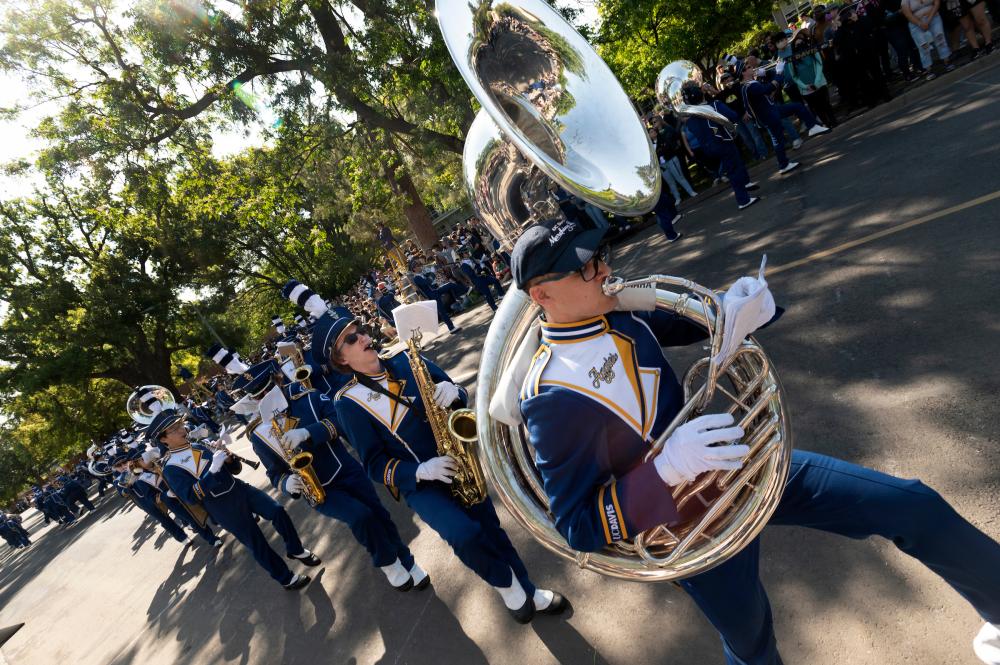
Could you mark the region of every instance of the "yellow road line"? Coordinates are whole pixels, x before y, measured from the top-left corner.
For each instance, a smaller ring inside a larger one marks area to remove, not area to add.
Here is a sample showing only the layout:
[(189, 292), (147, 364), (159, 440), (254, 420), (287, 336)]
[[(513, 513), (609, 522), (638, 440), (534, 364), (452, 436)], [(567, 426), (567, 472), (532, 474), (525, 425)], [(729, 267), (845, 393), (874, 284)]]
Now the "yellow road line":
[(905, 222), (891, 228), (882, 230), (822, 251), (816, 252), (805, 257), (782, 265), (767, 269), (766, 274), (771, 276), (819, 260), (826, 258), (853, 248), (902, 231), (1000, 198), (1000, 189), (993, 192), (948, 208)]

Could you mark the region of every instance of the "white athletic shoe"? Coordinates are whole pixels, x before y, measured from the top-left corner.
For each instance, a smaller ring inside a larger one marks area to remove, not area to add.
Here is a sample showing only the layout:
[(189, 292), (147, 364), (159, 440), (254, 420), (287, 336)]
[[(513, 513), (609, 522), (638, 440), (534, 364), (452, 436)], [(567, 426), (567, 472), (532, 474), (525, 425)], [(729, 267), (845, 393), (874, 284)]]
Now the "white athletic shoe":
[(799, 149), (802, 145), (803, 143), (800, 137), (797, 139), (793, 140), (792, 145), (792, 149), (795, 150)]
[(1000, 627), (990, 623), (985, 623), (974, 639), (973, 644), (974, 651), (977, 657), (984, 663), (988, 665), (1000, 665)]
[(813, 136), (820, 135), (829, 132), (829, 128), (826, 127), (819, 124), (815, 124), (808, 131), (808, 136), (812, 137)]
[(779, 169), (778, 174), (785, 174), (790, 172), (795, 169), (799, 166), (799, 162), (790, 162), (783, 168)]
[(760, 197), (751, 197), (747, 203), (738, 206), (739, 210), (743, 210), (751, 206), (760, 200)]

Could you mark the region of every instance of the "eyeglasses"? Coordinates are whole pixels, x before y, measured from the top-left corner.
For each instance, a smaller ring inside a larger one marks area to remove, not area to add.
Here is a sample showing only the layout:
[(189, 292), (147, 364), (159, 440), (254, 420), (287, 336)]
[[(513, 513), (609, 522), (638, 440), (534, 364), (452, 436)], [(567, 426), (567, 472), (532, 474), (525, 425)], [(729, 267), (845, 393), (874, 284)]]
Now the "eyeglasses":
[(592, 257), (576, 270), (567, 272), (554, 274), (537, 281), (536, 284), (560, 280), (575, 273), (579, 274), (581, 278), (584, 282), (589, 282), (595, 279), (600, 271), (600, 262), (610, 266), (611, 256), (611, 248), (609, 244), (602, 244), (595, 252)]

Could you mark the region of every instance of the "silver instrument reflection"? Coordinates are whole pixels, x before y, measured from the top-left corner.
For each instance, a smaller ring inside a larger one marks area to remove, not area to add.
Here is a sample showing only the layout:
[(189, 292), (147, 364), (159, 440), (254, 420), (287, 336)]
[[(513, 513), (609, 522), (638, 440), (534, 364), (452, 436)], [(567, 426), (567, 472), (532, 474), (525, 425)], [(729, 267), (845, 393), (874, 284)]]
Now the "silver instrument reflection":
[(525, 224), (561, 214), (550, 179), (560, 187), (603, 210), (622, 215), (640, 215), (652, 209), (659, 196), (661, 175), (651, 144), (635, 110), (613, 73), (580, 35), (571, 29), (557, 12), (543, 2), (527, 0), (500, 3), (439, 0), (437, 14), (444, 39), (465, 81), (483, 107), (470, 130), (465, 149), (465, 180), (473, 199), (488, 227), (508, 249)]

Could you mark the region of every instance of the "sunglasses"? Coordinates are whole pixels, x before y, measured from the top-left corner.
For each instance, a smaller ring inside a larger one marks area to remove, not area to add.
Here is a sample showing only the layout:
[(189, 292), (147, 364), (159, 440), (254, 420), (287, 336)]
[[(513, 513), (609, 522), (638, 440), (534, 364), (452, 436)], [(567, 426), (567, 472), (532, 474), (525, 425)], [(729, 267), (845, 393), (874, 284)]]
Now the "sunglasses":
[(611, 248), (609, 244), (602, 244), (595, 252), (592, 257), (576, 270), (567, 272), (554, 274), (540, 280), (535, 284), (540, 284), (553, 281), (557, 281), (574, 274), (579, 274), (581, 278), (584, 282), (589, 282), (595, 279), (600, 271), (600, 262), (609, 265), (611, 260)]

